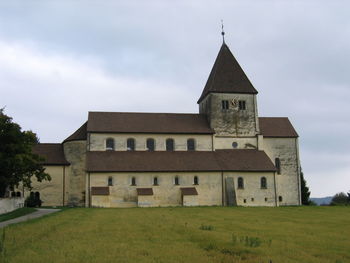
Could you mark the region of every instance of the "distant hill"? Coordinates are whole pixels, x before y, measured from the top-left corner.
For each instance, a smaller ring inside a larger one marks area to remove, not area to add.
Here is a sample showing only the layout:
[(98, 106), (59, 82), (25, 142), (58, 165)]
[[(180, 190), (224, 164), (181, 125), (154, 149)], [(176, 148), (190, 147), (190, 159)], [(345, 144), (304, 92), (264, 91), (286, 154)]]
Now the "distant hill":
[(310, 200), (314, 202), (318, 205), (329, 205), (333, 197), (331, 196), (327, 196), (329, 197), (313, 198), (311, 196)]

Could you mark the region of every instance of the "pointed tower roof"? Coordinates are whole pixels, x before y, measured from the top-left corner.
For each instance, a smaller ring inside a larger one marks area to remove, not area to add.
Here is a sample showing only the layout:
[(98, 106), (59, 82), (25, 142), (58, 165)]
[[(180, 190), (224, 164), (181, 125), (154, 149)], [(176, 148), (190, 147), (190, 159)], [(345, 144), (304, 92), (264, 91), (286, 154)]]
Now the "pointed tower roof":
[(258, 93), (251, 83), (241, 67), (231, 52), (228, 46), (223, 41), (223, 43), (217, 57), (208, 79), (203, 91), (197, 103), (200, 103), (208, 94), (213, 92), (218, 93), (235, 93), (256, 94)]

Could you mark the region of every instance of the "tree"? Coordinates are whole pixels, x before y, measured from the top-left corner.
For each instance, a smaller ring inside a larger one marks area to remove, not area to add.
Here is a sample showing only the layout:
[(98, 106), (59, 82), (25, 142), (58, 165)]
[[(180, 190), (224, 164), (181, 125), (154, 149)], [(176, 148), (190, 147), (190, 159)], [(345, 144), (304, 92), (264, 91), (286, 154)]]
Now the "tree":
[(307, 184), (303, 174), (302, 169), (300, 173), (301, 187), (301, 196), (302, 204), (305, 205), (310, 205), (311, 203), (310, 198), (309, 200), (310, 194), (309, 187), (307, 187)]
[(349, 199), (348, 195), (342, 192), (335, 194), (332, 199), (331, 204), (332, 205), (350, 205)]
[(44, 172), (45, 168), (39, 163), (44, 160), (39, 156), (33, 153), (32, 154), (32, 149), (35, 144), (40, 143), (35, 133), (28, 131), (22, 131), (20, 126), (12, 121), (12, 118), (4, 114), (4, 109), (0, 109), (0, 197), (4, 196), (7, 189), (18, 186), (20, 182), (25, 187), (31, 189), (31, 179), (33, 175), (40, 182), (44, 180), (51, 180), (50, 176)]

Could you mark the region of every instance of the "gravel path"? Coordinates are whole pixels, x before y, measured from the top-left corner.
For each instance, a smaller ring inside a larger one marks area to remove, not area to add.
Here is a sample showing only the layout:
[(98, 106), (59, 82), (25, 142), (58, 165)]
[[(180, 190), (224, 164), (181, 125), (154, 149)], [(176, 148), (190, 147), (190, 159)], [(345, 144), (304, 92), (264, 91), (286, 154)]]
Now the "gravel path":
[(45, 215), (60, 211), (60, 209), (45, 209), (41, 208), (36, 211), (30, 214), (25, 215), (20, 217), (5, 221), (1, 222), (0, 223), (0, 228), (4, 227), (8, 225), (26, 221), (32, 219), (41, 217)]

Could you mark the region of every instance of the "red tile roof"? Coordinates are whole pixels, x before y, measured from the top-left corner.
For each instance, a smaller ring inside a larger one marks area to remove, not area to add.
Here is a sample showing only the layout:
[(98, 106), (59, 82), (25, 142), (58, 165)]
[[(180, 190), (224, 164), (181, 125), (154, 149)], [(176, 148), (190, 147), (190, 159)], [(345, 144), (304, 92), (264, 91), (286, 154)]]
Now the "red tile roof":
[(109, 187), (91, 187), (91, 195), (109, 195)]
[(259, 125), (261, 133), (264, 137), (270, 137), (281, 138), (290, 137), (295, 138), (293, 137), (298, 137), (298, 135), (291, 123), (287, 117), (259, 117)]
[(32, 148), (33, 153), (37, 154), (45, 159), (42, 163), (44, 165), (70, 165), (70, 164), (65, 158), (62, 144), (52, 143), (41, 143), (36, 145)]
[(182, 195), (198, 195), (198, 193), (195, 187), (188, 187), (184, 188), (180, 188)]
[(85, 140), (87, 139), (87, 122), (85, 122), (82, 126), (71, 135), (63, 141), (63, 143), (66, 142), (70, 141)]
[(164, 113), (133, 113), (111, 112), (89, 112), (87, 128), (87, 132), (114, 133), (147, 133), (190, 134), (212, 134), (213, 130), (210, 128), (205, 115), (199, 114), (186, 114)]
[(203, 171), (276, 171), (275, 167), (265, 152), (256, 150), (218, 150), (214, 152), (210, 151), (176, 151), (172, 152), (160, 151), (151, 152), (143, 151), (137, 151), (133, 152), (127, 151), (96, 151), (87, 153), (87, 172), (143, 172), (147, 171), (162, 172)]
[(140, 195), (153, 195), (153, 189), (151, 188), (137, 188), (136, 191), (137, 189), (137, 194)]
[(251, 83), (241, 67), (231, 52), (227, 45), (223, 43), (217, 57), (203, 91), (197, 103), (199, 103), (210, 93), (241, 93), (256, 94), (258, 93)]

